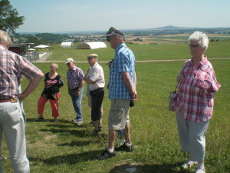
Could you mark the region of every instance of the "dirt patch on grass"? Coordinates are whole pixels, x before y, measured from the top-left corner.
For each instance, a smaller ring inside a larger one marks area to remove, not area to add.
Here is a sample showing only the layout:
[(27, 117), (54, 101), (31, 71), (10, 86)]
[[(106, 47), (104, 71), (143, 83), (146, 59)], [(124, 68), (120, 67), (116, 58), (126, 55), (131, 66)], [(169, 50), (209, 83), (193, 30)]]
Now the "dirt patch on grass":
[(48, 136), (47, 136), (43, 139), (48, 140), (56, 138), (56, 135), (50, 135)]

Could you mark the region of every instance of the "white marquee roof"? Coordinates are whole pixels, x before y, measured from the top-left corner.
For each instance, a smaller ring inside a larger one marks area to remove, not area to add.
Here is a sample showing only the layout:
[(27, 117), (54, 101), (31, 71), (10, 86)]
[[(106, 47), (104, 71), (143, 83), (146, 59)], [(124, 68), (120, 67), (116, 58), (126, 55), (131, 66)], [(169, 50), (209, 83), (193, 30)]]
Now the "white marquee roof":
[(77, 45), (76, 49), (91, 49), (106, 48), (107, 47), (105, 43), (103, 42), (84, 42), (86, 43), (81, 43)]

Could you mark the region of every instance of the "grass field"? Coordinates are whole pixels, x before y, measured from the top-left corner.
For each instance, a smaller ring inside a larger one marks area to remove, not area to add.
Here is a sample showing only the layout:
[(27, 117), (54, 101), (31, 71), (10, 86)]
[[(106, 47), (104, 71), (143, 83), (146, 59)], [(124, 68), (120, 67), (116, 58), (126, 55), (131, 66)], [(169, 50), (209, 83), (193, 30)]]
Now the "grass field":
[[(189, 49), (187, 44), (159, 44), (155, 45), (143, 44), (127, 44), (127, 45), (135, 54), (136, 60), (140, 61), (143, 60), (158, 60), (179, 59), (186, 59), (190, 57)], [(54, 49), (50, 50), (46, 50), (54, 53), (46, 60), (51, 62), (56, 61), (65, 61), (68, 57), (72, 57), (73, 58), (77, 61), (83, 61), (87, 64), (86, 56), (91, 53), (95, 53), (99, 55), (99, 60), (102, 61), (108, 61), (114, 57), (114, 50), (110, 48), (109, 44), (107, 42), (107, 48), (99, 49), (75, 49), (75, 47), (69, 48), (60, 48), (60, 45), (52, 45), (50, 46)], [(224, 42), (211, 42), (207, 51), (206, 54), (209, 58), (223, 58), (230, 57), (230, 42), (226, 42), (222, 41)]]
[[(34, 122), (33, 119), (37, 117), (37, 101), (43, 89), (43, 81), (38, 87), (24, 102), (27, 119), (26, 126), (28, 157), (30, 161), (32, 173), (125, 173), (127, 168), (135, 168), (137, 173), (192, 173), (196, 169), (181, 170), (179, 166), (187, 160), (187, 156), (181, 150), (177, 133), (175, 118), (175, 113), (168, 111), (168, 93), (174, 90), (176, 83), (175, 79), (182, 66), (183, 61), (171, 61), (173, 62), (136, 63), (137, 80), (138, 78), (137, 88), (139, 99), (134, 107), (130, 110), (131, 124), (131, 131), (132, 141), (135, 146), (135, 151), (131, 153), (118, 152), (116, 157), (103, 161), (93, 160), (98, 155), (107, 147), (108, 135), (107, 120), (110, 102), (107, 98), (107, 90), (105, 93), (105, 97), (103, 105), (104, 110), (103, 131), (99, 137), (93, 137), (91, 134), (92, 126), (85, 125), (90, 122), (90, 110), (87, 106), (87, 98), (84, 90), (83, 107), (84, 124), (80, 126), (76, 126), (70, 123), (75, 116), (71, 100), (67, 93), (67, 89), (66, 85), (61, 89), (61, 98), (59, 104), (60, 115), (58, 124), (54, 124), (52, 121), (50, 104), (47, 103), (44, 114), (45, 120), (41, 122)], [(230, 165), (229, 161), (230, 153), (230, 138), (229, 134), (230, 128), (229, 106), (230, 94), (229, 92), (230, 84), (229, 76), (230, 72), (230, 60), (210, 59), (216, 71), (218, 81), (222, 86), (216, 94), (213, 118), (210, 123), (207, 135), (207, 142), (205, 164), (207, 173), (225, 173), (230, 172)], [(155, 59), (188, 59), (190, 56), (187, 45), (132, 45), (128, 45), (134, 52), (138, 60)], [(51, 62), (60, 61), (65, 61), (68, 57), (72, 57), (76, 60), (86, 60), (86, 55), (90, 53), (99, 53), (99, 60), (108, 61), (113, 57), (113, 50), (109, 48), (105, 49), (91, 50), (61, 49), (54, 45), (53, 55), (47, 60)], [(230, 57), (229, 48), (229, 43), (215, 42), (217, 43), (211, 43), (207, 52), (208, 56), (213, 58)], [(60, 67), (58, 71), (66, 83), (66, 72), (67, 68), (64, 63), (58, 63)], [(45, 73), (49, 71), (50, 63), (36, 63), (35, 65)], [(8, 159), (2, 162), (5, 173), (12, 173), (10, 160)], [(2, 153), (3, 157), (9, 157), (4, 140), (3, 143)], [(108, 68), (104, 63), (100, 63), (104, 69), (106, 81), (108, 78)], [(85, 73), (89, 64), (81, 62), (79, 65)], [(24, 87), (29, 83), (25, 78), (22, 85)]]

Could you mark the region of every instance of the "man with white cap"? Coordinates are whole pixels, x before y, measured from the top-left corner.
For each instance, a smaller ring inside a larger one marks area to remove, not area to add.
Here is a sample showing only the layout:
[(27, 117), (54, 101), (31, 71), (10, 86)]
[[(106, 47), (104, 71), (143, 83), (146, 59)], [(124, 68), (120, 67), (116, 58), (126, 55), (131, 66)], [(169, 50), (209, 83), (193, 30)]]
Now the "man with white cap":
[(68, 92), (71, 97), (75, 112), (76, 112), (76, 118), (72, 120), (72, 121), (78, 125), (82, 124), (83, 123), (82, 108), (81, 101), (82, 103), (82, 97), (84, 89), (84, 74), (81, 68), (75, 66), (74, 61), (72, 58), (68, 58), (65, 64), (66, 64), (68, 68), (67, 72), (67, 76)]
[[(110, 45), (115, 51), (115, 57), (112, 62), (110, 66), (109, 85), (109, 98), (111, 102), (110, 110), (108, 118), (109, 136), (109, 141), (108, 146), (101, 155), (97, 156), (96, 159), (101, 160), (107, 159), (116, 155), (116, 151), (121, 151), (132, 152), (134, 148), (131, 141), (130, 134), (130, 127), (129, 123), (130, 123), (129, 117), (130, 101), (133, 100), (135, 101), (138, 100), (136, 89), (136, 84), (135, 61), (135, 57), (132, 51), (126, 46), (125, 41), (125, 36), (122, 31), (113, 29), (112, 31), (107, 32), (107, 41), (109, 41)], [(121, 146), (114, 149), (114, 145), (116, 137), (116, 132), (121, 129), (125, 130), (124, 131), (125, 139), (125, 143)]]

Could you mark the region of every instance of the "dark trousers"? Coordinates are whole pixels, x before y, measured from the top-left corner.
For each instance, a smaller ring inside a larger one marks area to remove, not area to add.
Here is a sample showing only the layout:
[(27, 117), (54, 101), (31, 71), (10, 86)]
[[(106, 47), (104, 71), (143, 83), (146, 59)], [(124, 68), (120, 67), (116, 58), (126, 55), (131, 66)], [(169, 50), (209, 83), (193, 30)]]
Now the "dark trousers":
[(94, 93), (96, 94), (92, 95), (91, 100), (92, 104), (91, 111), (91, 117), (92, 121), (98, 121), (102, 118), (101, 111), (102, 104), (104, 96), (104, 90), (103, 88), (99, 88), (99, 89), (93, 91), (95, 91)]

